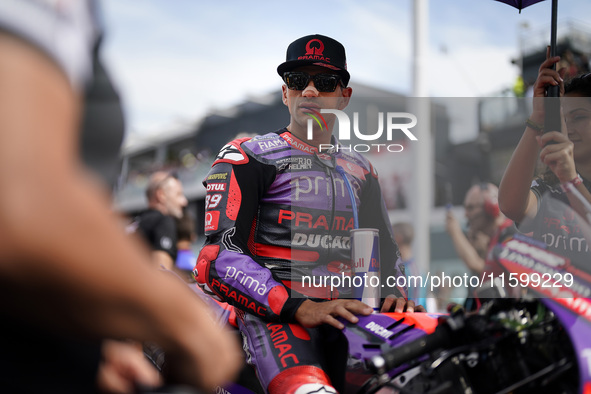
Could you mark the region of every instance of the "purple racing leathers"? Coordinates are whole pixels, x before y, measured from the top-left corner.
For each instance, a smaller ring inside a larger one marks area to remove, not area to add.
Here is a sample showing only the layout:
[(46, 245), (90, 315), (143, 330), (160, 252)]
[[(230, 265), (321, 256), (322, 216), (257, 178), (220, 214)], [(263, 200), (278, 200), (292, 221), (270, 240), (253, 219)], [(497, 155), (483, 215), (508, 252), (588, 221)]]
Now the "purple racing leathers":
[[(194, 273), (198, 283), (206, 292), (238, 309), (239, 324), (249, 348), (261, 381), (266, 389), (276, 374), (286, 368), (307, 365), (311, 348), (299, 343), (289, 343), (292, 336), (302, 343), (303, 334), (293, 335), (294, 315), (307, 296), (317, 301), (351, 297), (351, 289), (312, 285), (303, 278), (350, 274), (350, 231), (354, 226), (351, 197), (346, 186), (346, 180), (351, 185), (358, 210), (359, 227), (378, 228), (380, 236), (382, 295), (406, 296), (406, 289), (388, 287), (386, 277), (395, 278), (404, 274), (381, 193), (376, 172), (367, 159), (357, 153), (347, 151), (321, 152), (283, 130), (265, 135), (232, 141), (220, 151), (204, 183), (207, 189), (205, 222), (206, 242), (198, 258)], [(333, 137), (332, 146), (339, 144)], [(338, 165), (344, 170), (338, 173)], [(262, 364), (273, 364), (267, 368)]]

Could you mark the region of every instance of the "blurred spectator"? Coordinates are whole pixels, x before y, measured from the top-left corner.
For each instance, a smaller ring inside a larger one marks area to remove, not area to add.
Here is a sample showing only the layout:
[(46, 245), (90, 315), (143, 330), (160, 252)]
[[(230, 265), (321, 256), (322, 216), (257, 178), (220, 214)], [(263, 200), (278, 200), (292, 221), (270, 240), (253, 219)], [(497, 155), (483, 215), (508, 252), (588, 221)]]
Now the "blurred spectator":
[(572, 51), (568, 49), (562, 53), (561, 59), (557, 65), (557, 70), (564, 69), (564, 79), (569, 79), (584, 71), (579, 68), (581, 67), (580, 58), (576, 58)]
[[(538, 76), (534, 85), (534, 94), (532, 110), (521, 138), (514, 151), (501, 181), (499, 199), (502, 210), (507, 216), (520, 223), (533, 219), (529, 229), (533, 231), (533, 237), (544, 241), (550, 250), (561, 255), (566, 255), (573, 263), (587, 266), (589, 262), (588, 246), (579, 239), (580, 235), (567, 218), (571, 214), (552, 210), (548, 211), (543, 196), (547, 194), (568, 205), (584, 218), (588, 212), (586, 206), (591, 200), (591, 96), (591, 76), (587, 73), (565, 81), (566, 68), (552, 69), (560, 61), (560, 57), (551, 57), (548, 49), (546, 59), (540, 66)], [(559, 86), (561, 93), (560, 101), (563, 118), (560, 130), (547, 129), (544, 123), (546, 119), (546, 89), (551, 86)], [(537, 161), (543, 162), (547, 170), (540, 176), (535, 175)]]
[[(433, 298), (429, 298), (427, 299), (429, 306), (428, 310), (432, 312), (443, 313), (448, 313), (448, 307), (450, 303), (454, 304), (456, 299), (452, 298), (453, 288), (447, 281), (443, 281), (442, 285), (434, 288)], [(434, 276), (440, 277), (444, 277), (444, 272), (438, 270)]]
[(183, 217), (183, 209), (188, 203), (183, 191), (181, 182), (168, 172), (158, 171), (151, 175), (146, 192), (146, 196), (148, 200), (148, 209), (136, 217), (128, 229), (129, 232), (136, 232), (141, 235), (151, 248), (153, 261), (156, 265), (172, 270), (177, 257), (177, 233), (175, 219)]
[[(411, 223), (405, 222), (394, 223), (392, 227), (393, 235), (399, 249), (401, 260), (404, 265), (406, 275), (419, 275), (419, 271), (414, 261), (414, 257), (412, 251), (412, 244), (414, 237), (414, 229)], [(421, 288), (409, 289), (409, 297), (416, 301), (414, 303), (424, 305), (424, 303), (419, 301), (420, 295), (419, 295)]]
[(189, 212), (185, 212), (182, 218), (175, 218), (177, 233), (177, 256), (175, 264), (176, 268), (182, 272), (185, 279), (192, 282), (194, 281), (192, 271), (196, 263), (197, 257), (192, 249), (192, 245), (197, 239), (197, 235), (195, 229), (195, 219)]
[[(463, 231), (458, 221), (451, 210), (448, 210), (446, 218), (446, 230), (450, 236), (457, 254), (473, 274), (480, 276), (484, 273), (497, 276), (503, 272), (502, 267), (497, 264), (492, 257), (491, 252), (501, 233), (504, 229), (513, 225), (512, 221), (508, 219), (500, 212), (498, 204), (498, 188), (490, 183), (481, 183), (471, 187), (466, 194), (464, 204), (468, 230), (466, 235)], [(473, 289), (469, 289), (468, 299), (472, 296)]]
[(411, 223), (405, 222), (396, 223), (392, 226), (394, 238), (399, 247), (399, 251), (401, 256), (402, 261), (405, 265), (405, 269), (408, 271), (415, 269), (410, 267), (414, 263), (414, 258), (412, 254), (412, 242), (414, 238), (414, 229)]
[(556, 66), (556, 70), (563, 70), (562, 79), (567, 80), (573, 78), (578, 75), (589, 71), (589, 62), (587, 56), (584, 54), (574, 53), (571, 49), (567, 49), (560, 55), (560, 59)]
[[(414, 229), (411, 223), (405, 222), (397, 222), (392, 227), (394, 239), (398, 246), (402, 262), (405, 268), (406, 277), (416, 277), (420, 276), (424, 278), (425, 275), (423, 275), (414, 259), (412, 249), (414, 237)], [(409, 298), (415, 301), (415, 304), (425, 306), (427, 311), (435, 311), (437, 307), (432, 295), (427, 296), (427, 286), (408, 286), (409, 292)]]

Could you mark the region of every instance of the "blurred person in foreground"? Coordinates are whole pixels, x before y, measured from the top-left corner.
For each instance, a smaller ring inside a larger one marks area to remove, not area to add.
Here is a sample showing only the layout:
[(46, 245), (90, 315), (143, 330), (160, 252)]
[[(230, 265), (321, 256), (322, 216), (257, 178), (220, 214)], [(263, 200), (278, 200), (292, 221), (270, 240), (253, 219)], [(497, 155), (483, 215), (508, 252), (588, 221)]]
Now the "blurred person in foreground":
[[(533, 110), (526, 123), (526, 127), (505, 171), (500, 185), (499, 202), (502, 212), (520, 224), (528, 218), (535, 218), (532, 227), (523, 231), (533, 231), (533, 237), (544, 241), (550, 249), (562, 255), (567, 255), (574, 261), (588, 266), (589, 258), (588, 245), (576, 227), (572, 228), (565, 216), (565, 212), (550, 212), (541, 206), (542, 196), (546, 193), (570, 206), (584, 217), (587, 210), (584, 203), (573, 194), (578, 192), (584, 201), (591, 202), (591, 117), (591, 74), (586, 74), (575, 77), (565, 83), (563, 79), (566, 69), (556, 71), (551, 68), (560, 61), (560, 56), (550, 57), (548, 48), (546, 60), (541, 64), (534, 87)], [(547, 130), (544, 126), (546, 89), (551, 86), (559, 86), (561, 94), (561, 130)], [(534, 177), (538, 159), (548, 168), (541, 176)]]
[[(327, 374), (327, 360), (345, 360), (334, 352), (327, 354), (329, 343), (325, 334), (329, 327), (344, 328), (341, 318), (353, 323), (359, 321), (355, 314), (368, 315), (374, 311), (371, 307), (351, 297), (350, 289), (334, 289), (327, 285), (311, 287), (303, 281), (304, 276), (326, 277), (340, 274), (351, 266), (349, 232), (353, 227), (352, 198), (356, 200), (360, 227), (379, 228), (382, 278), (404, 275), (378, 182), (377, 174), (367, 159), (357, 153), (319, 149), (321, 144), (338, 144), (332, 132), (336, 117), (326, 116), (326, 130), (314, 125), (312, 140), (307, 137), (307, 119), (322, 108), (345, 109), (352, 94), (343, 46), (334, 39), (320, 35), (301, 37), (288, 46), (286, 61), (277, 68), (284, 83), (282, 87), (283, 101), (290, 113), (290, 123), (285, 128), (265, 135), (234, 140), (221, 149), (206, 179), (206, 242), (198, 257), (195, 273), (197, 281), (205, 291), (234, 306), (248, 359), (255, 367), (262, 387), (270, 393), (334, 392), (338, 383)], [(391, 293), (381, 304), (382, 311), (405, 311), (425, 310), (406, 298), (406, 289), (383, 287), (383, 291)], [(345, 181), (358, 193), (353, 198), (345, 190)]]
[[(160, 383), (146, 365), (137, 348), (121, 345), (116, 339), (157, 342), (168, 351), (171, 366), (169, 378), (175, 382), (210, 389), (230, 378), (239, 365), (239, 349), (231, 338), (213, 324), (204, 305), (181, 281), (146, 264), (149, 253), (125, 234), (110, 207), (109, 192), (99, 181), (99, 174), (110, 183), (115, 172), (123, 125), (118, 99), (97, 57), (100, 34), (93, 1), (54, 2), (26, 0), (0, 0), (0, 191), (0, 364), (0, 385), (3, 391), (55, 393), (74, 392), (134, 392), (138, 385), (154, 385)], [(80, 163), (80, 146), (95, 149), (82, 154), (96, 172), (91, 175)]]
[[(457, 254), (471, 272), (471, 273), (480, 277), (491, 274), (495, 277), (503, 273), (504, 269), (495, 261), (492, 255), (492, 249), (496, 245), (503, 230), (513, 226), (513, 222), (500, 212), (498, 204), (498, 189), (493, 183), (481, 183), (472, 186), (466, 194), (464, 202), (465, 215), (467, 222), (467, 234), (465, 234), (453, 212), (448, 209), (446, 216), (446, 230), (450, 236)], [(468, 289), (467, 306), (471, 309), (476, 307), (472, 298), (474, 289)]]
[(156, 267), (162, 267), (169, 270), (173, 270), (177, 255), (177, 236), (176, 219), (182, 218), (184, 209), (188, 202), (184, 194), (181, 182), (170, 173), (159, 171), (150, 176), (146, 192), (146, 196), (148, 203), (148, 209), (136, 217), (127, 231), (136, 231), (148, 244), (152, 252), (152, 259)]

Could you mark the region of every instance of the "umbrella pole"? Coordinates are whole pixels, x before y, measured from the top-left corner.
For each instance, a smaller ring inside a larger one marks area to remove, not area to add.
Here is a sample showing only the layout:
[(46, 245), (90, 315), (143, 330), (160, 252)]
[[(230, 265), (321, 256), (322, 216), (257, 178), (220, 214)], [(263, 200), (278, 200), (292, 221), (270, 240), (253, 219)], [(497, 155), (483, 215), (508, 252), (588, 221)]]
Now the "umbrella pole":
[[(545, 131), (560, 131), (561, 127), (559, 93), (560, 93), (559, 86), (550, 86), (547, 90), (547, 97), (545, 100)], [(552, 57), (556, 56), (557, 15), (558, 0), (552, 0), (551, 34), (550, 41), (550, 56)], [(552, 69), (556, 69), (555, 64)]]
[(557, 24), (558, 2), (558, 0), (552, 0), (552, 4), (551, 27), (551, 39), (550, 43), (551, 47), (551, 56), (556, 56)]
[[(558, 0), (552, 0), (552, 6), (551, 25), (550, 48), (550, 56), (553, 57), (557, 55), (556, 53), (557, 47), (556, 49), (557, 33), (557, 8)], [(548, 88), (548, 97), (559, 97), (559, 86), (553, 86)], [(553, 69), (556, 69), (556, 66), (554, 64)]]

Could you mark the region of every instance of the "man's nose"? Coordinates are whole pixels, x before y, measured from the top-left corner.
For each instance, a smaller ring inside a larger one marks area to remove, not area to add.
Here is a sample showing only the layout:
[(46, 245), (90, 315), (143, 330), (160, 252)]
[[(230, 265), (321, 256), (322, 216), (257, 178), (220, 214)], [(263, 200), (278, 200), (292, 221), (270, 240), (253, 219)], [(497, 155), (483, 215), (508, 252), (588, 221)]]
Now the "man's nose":
[(314, 83), (312, 79), (311, 78), (307, 86), (302, 92), (302, 96), (305, 97), (317, 97), (319, 94), (318, 90), (315, 88)]

